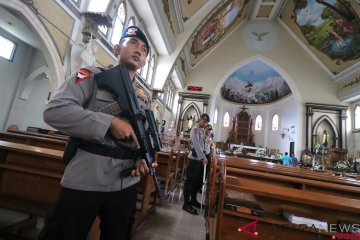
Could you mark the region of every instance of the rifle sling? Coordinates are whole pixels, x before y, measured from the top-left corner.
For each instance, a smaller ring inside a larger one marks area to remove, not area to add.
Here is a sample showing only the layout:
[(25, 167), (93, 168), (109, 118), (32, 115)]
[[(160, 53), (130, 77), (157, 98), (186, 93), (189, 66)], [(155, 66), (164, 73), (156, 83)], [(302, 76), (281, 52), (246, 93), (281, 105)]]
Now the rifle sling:
[(137, 151), (136, 151), (119, 146), (113, 147), (107, 145), (101, 144), (96, 143), (79, 139), (78, 141), (79, 145), (79, 148), (85, 151), (98, 155), (110, 157), (118, 159), (135, 159), (137, 156)]

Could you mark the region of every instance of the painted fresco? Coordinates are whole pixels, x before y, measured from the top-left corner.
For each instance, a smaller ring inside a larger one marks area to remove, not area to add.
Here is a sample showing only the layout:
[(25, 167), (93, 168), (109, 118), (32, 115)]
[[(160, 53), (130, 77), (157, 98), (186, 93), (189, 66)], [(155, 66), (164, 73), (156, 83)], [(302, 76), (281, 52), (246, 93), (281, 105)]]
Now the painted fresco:
[(289, 1), (283, 13), (283, 19), (287, 24), (310, 48), (321, 61), (335, 74), (340, 72), (357, 62), (360, 56), (360, 25), (358, 11), (359, 5), (353, 1), (337, 0), (303, 0), (299, 1)]
[(224, 99), (233, 103), (246, 104), (265, 104), (278, 101), (288, 96), (292, 93), (287, 83), (277, 70), (261, 61), (256, 60), (239, 68), (226, 79), (221, 89), (221, 94)]
[(219, 6), (215, 12), (208, 17), (200, 27), (196, 34), (192, 36), (190, 42), (191, 64), (192, 66), (196, 65), (203, 56), (220, 40), (231, 30), (240, 22), (245, 19), (247, 10), (249, 5), (249, 0), (229, 0), (231, 1), (226, 1), (223, 5)]

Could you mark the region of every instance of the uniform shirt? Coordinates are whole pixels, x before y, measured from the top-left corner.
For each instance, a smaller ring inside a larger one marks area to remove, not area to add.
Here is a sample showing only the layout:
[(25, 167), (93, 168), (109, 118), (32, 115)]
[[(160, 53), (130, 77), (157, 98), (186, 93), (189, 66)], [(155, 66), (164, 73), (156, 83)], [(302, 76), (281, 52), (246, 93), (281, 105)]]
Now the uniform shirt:
[[(81, 68), (77, 73), (70, 76), (62, 85), (47, 105), (44, 112), (44, 119), (49, 125), (70, 136), (92, 141), (112, 146), (116, 146), (111, 136), (108, 132), (113, 116), (99, 111), (111, 103), (115, 102), (114, 96), (105, 90), (98, 89), (97, 85), (94, 79), (94, 75), (101, 72), (98, 68), (92, 67)], [(135, 163), (134, 159), (117, 159), (110, 157), (98, 155), (78, 149), (75, 155), (71, 161), (67, 166), (61, 181), (62, 186), (67, 188), (88, 191), (100, 191), (104, 192), (117, 191), (128, 187), (139, 181), (140, 177), (122, 176), (123, 171), (134, 167)], [(143, 102), (138, 104), (143, 106)]]
[(189, 152), (188, 157), (189, 158), (193, 160), (201, 160), (205, 158), (205, 153), (204, 155), (205, 149), (205, 136), (204, 129), (199, 127), (199, 125), (197, 122), (192, 128), (190, 132), (191, 145), (192, 149), (194, 149), (197, 155), (196, 157), (192, 155), (192, 151)]

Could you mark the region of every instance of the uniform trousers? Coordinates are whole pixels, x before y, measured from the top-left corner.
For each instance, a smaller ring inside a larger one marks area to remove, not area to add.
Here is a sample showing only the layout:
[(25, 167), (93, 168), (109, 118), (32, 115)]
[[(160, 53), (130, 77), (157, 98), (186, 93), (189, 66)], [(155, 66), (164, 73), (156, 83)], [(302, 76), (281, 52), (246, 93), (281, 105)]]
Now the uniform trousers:
[(86, 240), (89, 231), (96, 217), (99, 216), (100, 220), (100, 240), (123, 240), (130, 239), (131, 226), (135, 211), (137, 193), (136, 188), (137, 184), (120, 191), (110, 192), (103, 192), (83, 191), (65, 188), (61, 188), (58, 200), (54, 207), (45, 220), (45, 224), (39, 236), (39, 240)]
[(199, 177), (201, 176), (203, 163), (201, 160), (193, 160), (189, 158), (186, 170), (186, 179), (184, 184), (184, 188), (183, 192), (184, 196), (184, 204), (189, 204), (196, 201), (197, 190), (199, 189)]

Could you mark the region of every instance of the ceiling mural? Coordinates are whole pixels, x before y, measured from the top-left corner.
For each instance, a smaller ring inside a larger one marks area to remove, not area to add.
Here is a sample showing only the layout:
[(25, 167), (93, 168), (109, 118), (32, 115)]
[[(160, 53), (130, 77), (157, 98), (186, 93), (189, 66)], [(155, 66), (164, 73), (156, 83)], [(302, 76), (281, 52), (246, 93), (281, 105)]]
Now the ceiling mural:
[(338, 0), (302, 0), (300, 1), (288, 1), (285, 7), (281, 17), (286, 24), (309, 48), (324, 64), (333, 74), (337, 74), (359, 61), (360, 55), (360, 23), (359, 18), (360, 8), (359, 4), (354, 1)]
[(218, 41), (222, 38), (242, 21), (246, 18), (246, 14), (248, 10), (249, 4), (249, 0), (229, 0), (220, 5), (200, 26), (196, 32), (190, 39), (188, 44), (190, 47), (190, 62), (191, 66), (196, 65)]
[(222, 98), (233, 103), (244, 104), (264, 104), (276, 102), (292, 94), (291, 90), (285, 80), (278, 71), (269, 65), (259, 60), (255, 60), (239, 68), (226, 79), (220, 91)]
[(178, 0), (180, 1), (181, 11), (183, 18), (183, 20), (184, 22), (191, 18), (202, 6), (208, 2), (208, 0)]

